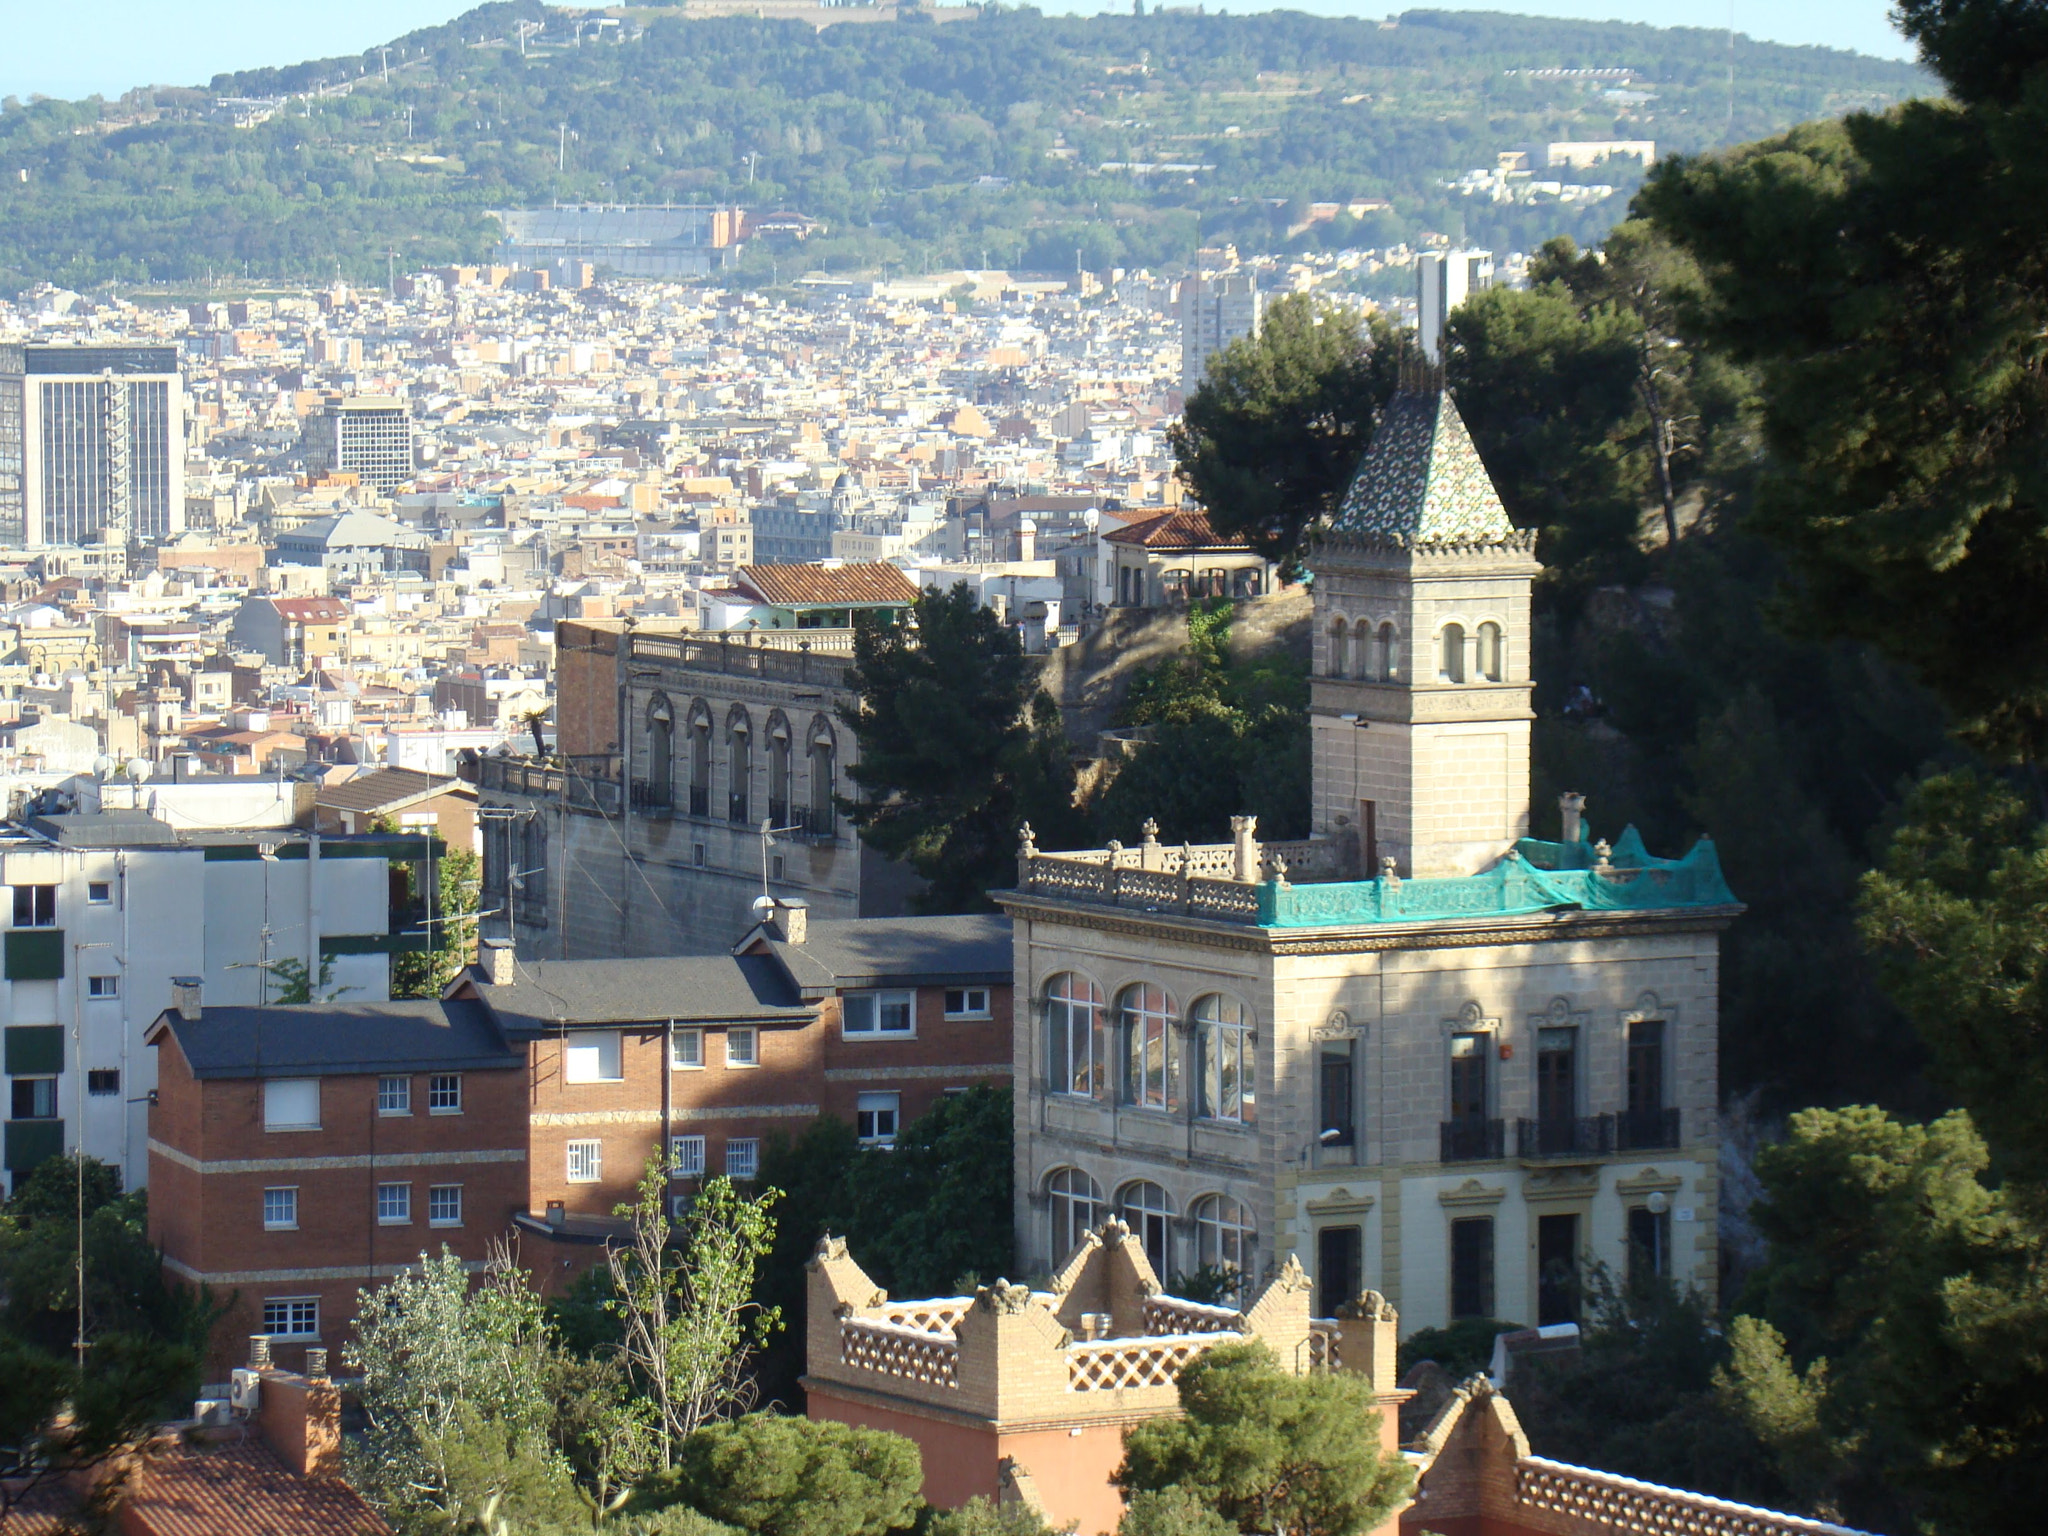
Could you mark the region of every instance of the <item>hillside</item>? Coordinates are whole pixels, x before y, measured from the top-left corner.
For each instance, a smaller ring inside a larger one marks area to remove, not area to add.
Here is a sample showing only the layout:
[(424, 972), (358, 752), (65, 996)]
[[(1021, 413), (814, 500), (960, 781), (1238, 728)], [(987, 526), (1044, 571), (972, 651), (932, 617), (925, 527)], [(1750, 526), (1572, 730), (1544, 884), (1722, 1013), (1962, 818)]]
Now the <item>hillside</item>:
[[(1748, 139), (1808, 118), (1887, 104), (1929, 88), (1916, 67), (1827, 50), (1736, 41), (1732, 116), (1725, 33), (1466, 13), (1409, 12), (1393, 23), (1276, 12), (1246, 17), (1167, 12), (1073, 19), (999, 7), (816, 29), (807, 22), (618, 7), (601, 39), (571, 13), (520, 0), (487, 6), (364, 55), (218, 77), (205, 88), (137, 90), (118, 102), (11, 101), (0, 117), (0, 282), (183, 281), (228, 271), (267, 277), (382, 276), (389, 251), (411, 264), (482, 257), (498, 235), (485, 209), (560, 201), (727, 201), (795, 209), (827, 223), (800, 260), (828, 268), (988, 263), (1059, 269), (1182, 260), (1197, 236), (1272, 251), (1294, 242), (1376, 246), (1435, 230), (1505, 249), (1561, 232), (1594, 237), (1621, 215), (1635, 162), (1576, 176), (1620, 185), (1604, 203), (1526, 206), (1458, 196), (1443, 184), (1507, 149), (1564, 138), (1654, 138), (1662, 155)], [(1289, 233), (1316, 200), (1386, 200), (1392, 208)], [(279, 99), (236, 118), (220, 98)], [(1202, 166), (1194, 172), (1103, 170), (1132, 164)]]

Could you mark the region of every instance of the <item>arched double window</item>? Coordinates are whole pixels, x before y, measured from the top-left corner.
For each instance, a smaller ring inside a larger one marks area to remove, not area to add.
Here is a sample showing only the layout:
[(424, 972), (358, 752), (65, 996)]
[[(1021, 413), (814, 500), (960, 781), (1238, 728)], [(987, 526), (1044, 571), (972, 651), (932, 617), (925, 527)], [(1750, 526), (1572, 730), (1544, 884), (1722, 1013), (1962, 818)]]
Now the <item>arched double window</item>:
[(1477, 632), (1477, 669), (1481, 678), (1490, 682), (1498, 682), (1503, 679), (1505, 668), (1504, 639), (1501, 627), (1497, 623), (1487, 622), (1480, 625)]
[(1169, 1278), (1169, 1229), (1173, 1211), (1171, 1202), (1165, 1190), (1154, 1182), (1138, 1180), (1127, 1184), (1119, 1191), (1116, 1202), (1116, 1213), (1138, 1238), (1156, 1277), (1163, 1282)]
[(1439, 682), (1464, 683), (1466, 679), (1465, 630), (1457, 622), (1444, 625), (1440, 638)]
[(1077, 1168), (1068, 1167), (1055, 1170), (1047, 1177), (1046, 1186), (1049, 1223), (1049, 1257), (1056, 1266), (1074, 1249), (1085, 1233), (1099, 1226), (1104, 1215), (1101, 1189), (1093, 1179)]
[(708, 708), (701, 699), (692, 704), (688, 722), (690, 761), (689, 793), (690, 797), (689, 814), (696, 817), (708, 817), (710, 813), (712, 717)]
[(1243, 1203), (1229, 1196), (1212, 1194), (1197, 1201), (1194, 1210), (1197, 1267), (1230, 1272), (1242, 1277), (1253, 1273), (1256, 1241), (1255, 1229), (1250, 1211)]
[(728, 818), (731, 822), (745, 824), (750, 822), (749, 790), (751, 781), (752, 761), (751, 720), (743, 707), (736, 707), (728, 717), (727, 734), (729, 779)]
[(1119, 996), (1117, 1014), (1123, 1066), (1122, 1102), (1144, 1108), (1171, 1110), (1179, 1106), (1179, 1060), (1173, 1036), (1177, 1012), (1173, 998), (1160, 987), (1142, 984), (1126, 987)]
[(1392, 622), (1384, 622), (1379, 626), (1374, 642), (1373, 672), (1378, 681), (1393, 682), (1398, 676), (1398, 640), (1396, 628)]
[(666, 808), (672, 804), (674, 772), (674, 718), (672, 706), (665, 695), (656, 693), (650, 701), (647, 718), (646, 800), (651, 807)]
[(1048, 984), (1045, 1007), (1048, 1091), (1053, 1094), (1093, 1097), (1101, 1092), (1103, 999), (1100, 990), (1088, 979), (1072, 972), (1055, 976)]
[(815, 836), (828, 837), (836, 836), (835, 776), (836, 768), (836, 739), (831, 726), (822, 716), (813, 722), (809, 751), (810, 798), (807, 819), (809, 833)]
[(1198, 1000), (1193, 1009), (1199, 1078), (1198, 1112), (1205, 1119), (1252, 1125), (1256, 1118), (1256, 1068), (1253, 1031), (1242, 1005), (1229, 998), (1214, 993)]

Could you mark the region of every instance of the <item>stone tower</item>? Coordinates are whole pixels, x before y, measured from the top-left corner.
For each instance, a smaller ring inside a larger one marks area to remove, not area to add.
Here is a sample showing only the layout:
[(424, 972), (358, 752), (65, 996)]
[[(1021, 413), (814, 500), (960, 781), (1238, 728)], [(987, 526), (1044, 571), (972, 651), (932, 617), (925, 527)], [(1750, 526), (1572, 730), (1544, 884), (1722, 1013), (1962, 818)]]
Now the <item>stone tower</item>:
[(1533, 533), (1514, 529), (1437, 369), (1410, 367), (1335, 518), (1311, 555), (1316, 633), (1311, 691), (1314, 832), (1357, 836), (1368, 876), (1389, 861), (1403, 877), (1468, 875), (1488, 866), (1529, 829), (1530, 589), (1536, 571)]

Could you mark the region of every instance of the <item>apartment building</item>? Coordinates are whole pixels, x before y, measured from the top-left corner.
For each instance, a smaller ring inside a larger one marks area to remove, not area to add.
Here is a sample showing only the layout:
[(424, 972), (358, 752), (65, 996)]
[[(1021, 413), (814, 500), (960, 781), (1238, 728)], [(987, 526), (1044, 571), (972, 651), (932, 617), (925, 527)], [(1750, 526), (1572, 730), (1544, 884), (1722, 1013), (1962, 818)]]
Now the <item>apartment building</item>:
[(184, 528), (185, 399), (177, 347), (144, 345), (0, 345), (0, 543), (35, 546), (87, 544), (108, 528), (145, 540), (173, 537)]
[(526, 1083), (521, 1056), (476, 1002), (437, 1000), (263, 1008), (205, 1005), (197, 979), (187, 979), (144, 1037), (158, 1057), (157, 1103), (149, 1110), (150, 1233), (170, 1273), (232, 1301), (206, 1365), (215, 1380), (250, 1334), (266, 1334), (286, 1364), (307, 1348), (339, 1349), (356, 1314), (357, 1294), (445, 1246), (480, 1264), (526, 1200)]
[(1587, 1264), (1645, 1265), (1712, 1296), (1718, 1278), (1716, 1072), (1718, 935), (1739, 911), (1706, 839), (1680, 859), (1653, 857), (1630, 828), (1610, 842), (1592, 837), (1580, 796), (1564, 797), (1560, 842), (1529, 838), (1529, 618), (1533, 536), (1513, 530), (1441, 384), (1418, 376), (1396, 398), (1316, 560), (1312, 840), (1261, 847), (1248, 817), (1227, 846), (1170, 849), (1148, 831), (1140, 846), (1046, 855), (1026, 835), (1016, 889), (998, 897), (1015, 922), (1015, 985), (1032, 1024), (1016, 1035), (1018, 1251), (1048, 1268), (1111, 1212), (1129, 1223), (1162, 1276), (1218, 1265), (1255, 1279), (1294, 1252), (1311, 1265), (1320, 1310), (1372, 1286), (1416, 1329), (1476, 1316), (1545, 1324), (1573, 1318)]
[(137, 810), (36, 815), (0, 831), (0, 920), (6, 920), (0, 996), (7, 1094), (3, 1170), (15, 1185), (43, 1160), (79, 1148), (117, 1169), (127, 1185), (146, 1177), (148, 1097), (157, 1086), (155, 1059), (143, 1035), (172, 1000), (175, 976), (200, 976), (221, 1003), (260, 1004), (297, 981), (366, 1002), (388, 998), (391, 954), (426, 942), (416, 911), (393, 901), (392, 868), (439, 858), (440, 846), (422, 838), (328, 837), (282, 828), (228, 832), (179, 829)]

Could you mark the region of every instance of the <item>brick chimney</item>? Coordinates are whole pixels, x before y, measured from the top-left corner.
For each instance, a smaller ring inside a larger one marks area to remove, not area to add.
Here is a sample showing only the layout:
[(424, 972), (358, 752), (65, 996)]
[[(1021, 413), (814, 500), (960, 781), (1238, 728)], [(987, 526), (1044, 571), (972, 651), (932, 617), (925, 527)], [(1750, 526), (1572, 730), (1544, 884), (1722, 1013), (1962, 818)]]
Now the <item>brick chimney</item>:
[(485, 939), (480, 942), (479, 963), (488, 984), (495, 986), (510, 986), (516, 983), (516, 957), (513, 943), (506, 939)]
[(317, 1371), (304, 1375), (270, 1368), (262, 1371), (262, 1391), (256, 1414), (257, 1425), (266, 1442), (292, 1472), (306, 1478), (336, 1477), (341, 1469), (340, 1394), (325, 1370), (325, 1351), (308, 1350), (309, 1366), (315, 1353), (321, 1355)]
[(808, 930), (808, 903), (799, 898), (777, 898), (775, 919), (786, 942), (800, 946), (807, 942)]

